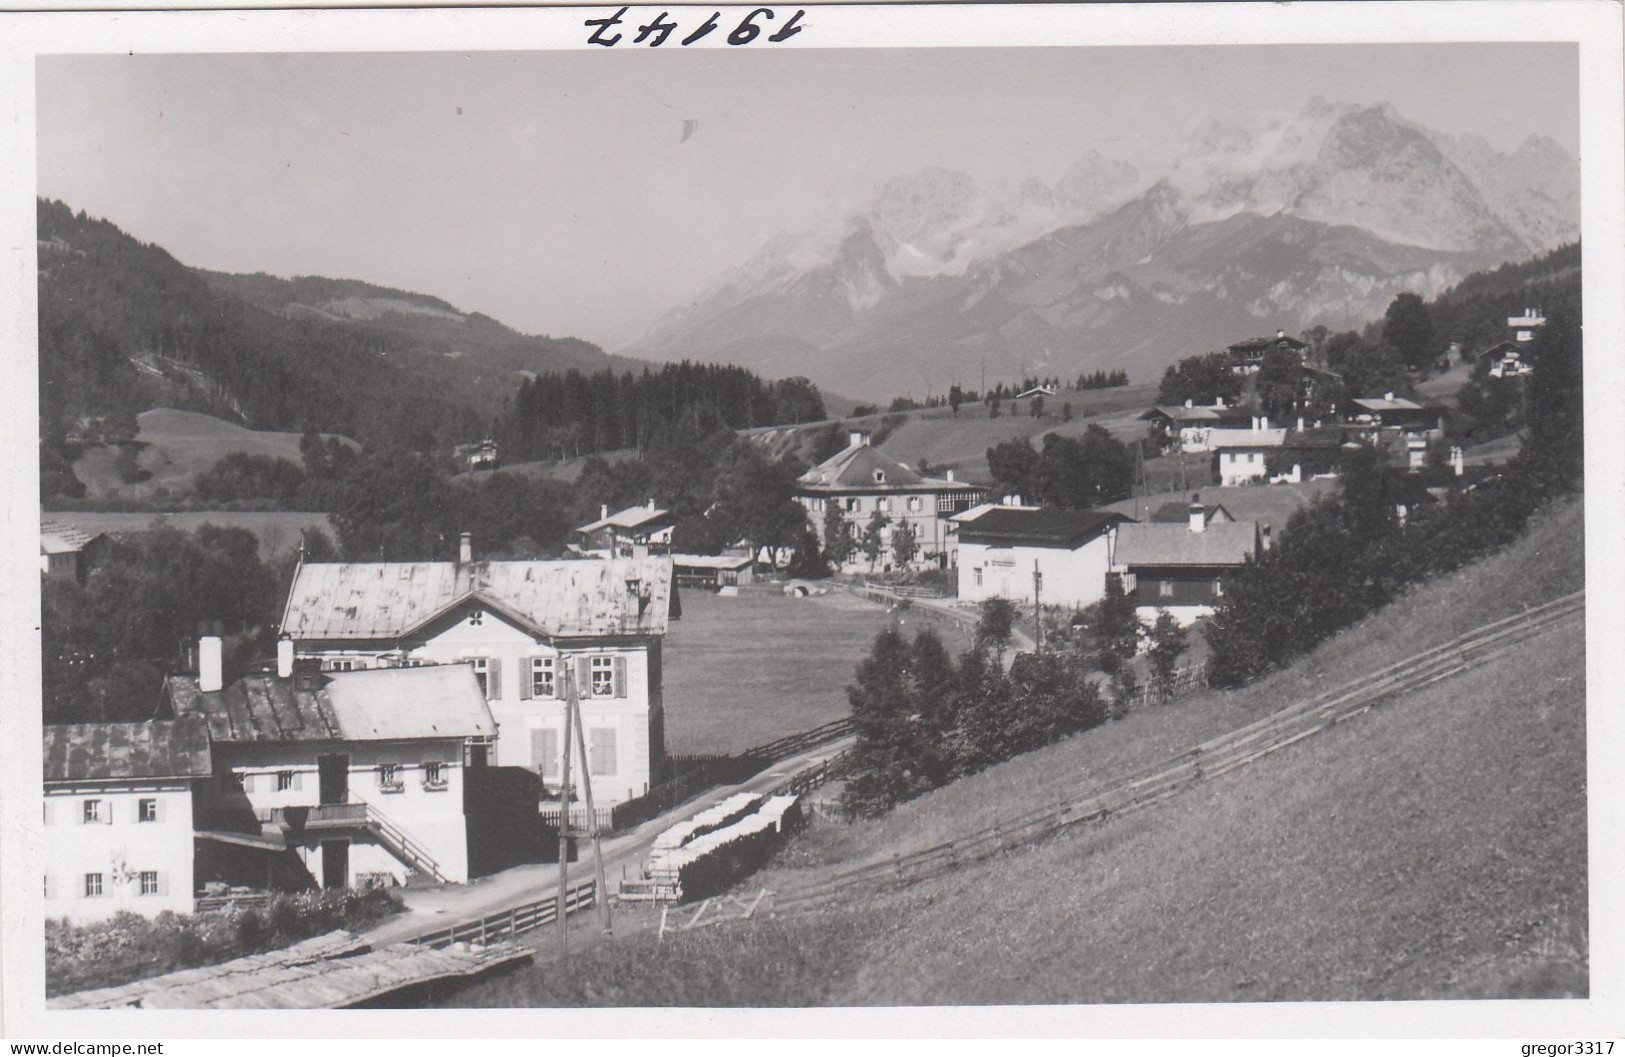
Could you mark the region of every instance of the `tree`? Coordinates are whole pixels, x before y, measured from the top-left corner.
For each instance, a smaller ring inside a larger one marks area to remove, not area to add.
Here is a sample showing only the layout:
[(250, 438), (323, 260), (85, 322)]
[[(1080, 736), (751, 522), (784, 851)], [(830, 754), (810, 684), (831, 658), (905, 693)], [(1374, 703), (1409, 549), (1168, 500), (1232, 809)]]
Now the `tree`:
[(1387, 308), (1382, 329), (1382, 343), (1392, 348), (1408, 369), (1415, 371), (1430, 367), (1437, 357), (1433, 345), (1433, 325), (1429, 308), (1419, 295), (1409, 292), (1400, 292)]
[(1016, 615), (1015, 604), (1007, 599), (996, 597), (984, 600), (980, 606), (980, 613), (974, 638), (979, 647), (1000, 650), (1008, 646), (1012, 639)]
[(1266, 353), (1259, 371), (1255, 378), (1255, 391), (1265, 416), (1277, 423), (1286, 424), (1301, 408), (1303, 371), (1299, 355), (1289, 350), (1271, 347)]
[(823, 520), (823, 559), (838, 571), (851, 559), (854, 543), (838, 499), (830, 498), (825, 500), (826, 504)]
[(960, 385), (956, 383), (950, 386), (948, 400), (954, 416), (957, 417), (960, 408), (964, 401), (964, 393)]
[(1038, 497), (1040, 489), (1038, 470), (1040, 458), (1038, 453), (1032, 446), (1030, 439), (1023, 438), (1003, 442), (986, 450), (986, 456), (990, 472), (1004, 493), (1034, 499)]
[(1113, 674), (1125, 667), (1123, 662), (1133, 657), (1137, 649), (1139, 625), (1132, 599), (1124, 592), (1121, 574), (1107, 573), (1105, 594), (1100, 604), (1094, 625), (1096, 647), (1095, 666), (1105, 674)]
[(792, 576), (807, 579), (819, 579), (829, 575), (829, 568), (821, 554), (818, 537), (810, 527), (805, 526), (795, 541), (787, 572)]
[(873, 817), (944, 782), (951, 774), (951, 755), (945, 733), (950, 714), (945, 706), (955, 681), (952, 664), (933, 631), (920, 632), (912, 649), (895, 627), (878, 633), (869, 657), (860, 663), (848, 694), (857, 741), (850, 758), (850, 775), (841, 801), (854, 814)]
[(1071, 402), (1064, 402), (1062, 409), (1062, 414), (1063, 422), (1071, 422), (1073, 414), (1073, 408)]
[(1034, 419), (1042, 419), (1044, 410), (1044, 395), (1038, 394), (1032, 398), (1031, 405), (1031, 414)]
[(1524, 455), (1543, 483), (1542, 490), (1552, 494), (1567, 491), (1580, 482), (1583, 473), (1584, 445), (1583, 357), (1577, 304), (1547, 310), (1547, 320), (1531, 350), (1535, 373), (1528, 379), (1527, 398), (1528, 436)]
[(1197, 405), (1213, 405), (1221, 397), (1232, 403), (1242, 394), (1244, 384), (1243, 379), (1230, 369), (1229, 359), (1225, 353), (1219, 352), (1185, 358), (1167, 368), (1159, 386), (1158, 403), (1168, 405), (1182, 404), (1188, 400)]
[(871, 571), (884, 553), (886, 529), (890, 522), (889, 517), (877, 509), (863, 530), (861, 543), (864, 554), (868, 561)]
[(996, 394), (988, 401), (989, 417), (995, 419), (999, 417), (1000, 413), (1000, 399)]
[(1187, 650), (1186, 633), (1174, 616), (1165, 610), (1159, 610), (1158, 616), (1151, 633), (1152, 644), (1149, 655), (1152, 671), (1152, 684), (1159, 697), (1166, 698), (1172, 696), (1175, 676), (1179, 659)]
[(907, 519), (902, 519), (892, 534), (892, 550), (895, 561), (899, 568), (905, 568), (913, 562), (919, 551), (917, 531)]

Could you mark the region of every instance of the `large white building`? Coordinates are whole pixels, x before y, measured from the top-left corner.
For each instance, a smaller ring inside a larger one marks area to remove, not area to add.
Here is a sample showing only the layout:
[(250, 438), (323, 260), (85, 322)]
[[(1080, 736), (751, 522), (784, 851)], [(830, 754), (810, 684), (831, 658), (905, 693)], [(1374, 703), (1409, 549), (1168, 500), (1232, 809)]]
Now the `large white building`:
[(979, 506), (954, 517), (958, 533), (960, 599), (976, 603), (993, 597), (1032, 602), (1035, 592), (1042, 605), (1085, 607), (1103, 598), (1118, 523), (1130, 520), (1122, 514), (1090, 510), (1070, 510), (1005, 504)]
[(193, 718), (176, 722), (112, 723), (46, 726), (43, 733), (44, 781), (43, 835), (46, 869), (43, 881), (45, 916), (81, 923), (98, 920), (126, 910), (152, 916), (166, 910), (189, 914), (193, 907), (193, 790), (210, 772), (210, 749), (204, 725)]
[(576, 670), (595, 802), (609, 806), (641, 795), (665, 774), (661, 649), (673, 595), (670, 556), (549, 561), (473, 561), (466, 536), (458, 562), (303, 563), (296, 572), (280, 628), (301, 658), (316, 658), (329, 671), (444, 665), (466, 665), (482, 689), (498, 728), (494, 763), (533, 769), (550, 788), (560, 781), (565, 707), (563, 673), (567, 664)]

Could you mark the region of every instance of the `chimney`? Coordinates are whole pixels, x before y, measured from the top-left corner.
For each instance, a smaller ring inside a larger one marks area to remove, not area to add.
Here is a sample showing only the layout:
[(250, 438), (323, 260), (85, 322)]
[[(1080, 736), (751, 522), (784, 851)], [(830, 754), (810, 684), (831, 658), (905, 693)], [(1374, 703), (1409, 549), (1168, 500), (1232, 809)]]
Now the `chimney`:
[(600, 513), (600, 520), (604, 520), (608, 518), (609, 513), (607, 504), (601, 504)]
[(1221, 394), (1216, 397), (1216, 402), (1215, 407), (1222, 408), (1226, 407), (1224, 398)]
[(1256, 431), (1260, 428), (1260, 420), (1258, 416), (1251, 416), (1251, 428)]
[(1464, 453), (1462, 448), (1458, 446), (1452, 446), (1450, 454), (1450, 462), (1456, 476), (1462, 476), (1464, 473)]
[(1268, 416), (1261, 416), (1260, 421), (1260, 428), (1265, 430), (1270, 429)]
[(1302, 415), (1297, 416), (1297, 431), (1302, 432), (1305, 428), (1305, 421)]
[(295, 659), (294, 642), (290, 636), (281, 635), (277, 643), (277, 676), (284, 679), (291, 678)]
[(1187, 398), (1184, 403), (1185, 408), (1189, 409), (1193, 407), (1193, 399)]
[(945, 470), (945, 479), (949, 482), (955, 482), (955, 472), (952, 468)]
[(469, 564), (473, 562), (472, 553), (472, 534), (469, 532), (464, 532), (460, 534), (458, 562), (461, 564)]
[(1284, 329), (1278, 329), (1277, 334), (1277, 339), (1285, 338), (1285, 333)]
[(654, 497), (650, 497), (647, 501), (646, 505), (648, 510), (653, 511), (657, 509), (656, 505), (656, 501)]
[(870, 436), (868, 433), (860, 430), (853, 430), (849, 432), (849, 448), (857, 448), (869, 445)]
[(1395, 393), (1391, 391), (1384, 393), (1384, 400), (1391, 402), (1395, 399)]
[(198, 678), (199, 690), (206, 693), (220, 691), (223, 687), (223, 660), (222, 639), (216, 634), (211, 633), (200, 636), (198, 655)]
[(1205, 509), (1200, 500), (1199, 494), (1192, 494), (1191, 499), (1189, 525), (1190, 531), (1194, 533), (1200, 533), (1205, 531)]

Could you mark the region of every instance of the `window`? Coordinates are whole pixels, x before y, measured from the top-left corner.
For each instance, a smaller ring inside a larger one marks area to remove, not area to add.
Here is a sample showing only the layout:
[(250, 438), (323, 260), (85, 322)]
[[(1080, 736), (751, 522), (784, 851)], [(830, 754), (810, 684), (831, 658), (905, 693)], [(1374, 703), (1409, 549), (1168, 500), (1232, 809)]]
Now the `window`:
[(1159, 583), (1159, 596), (1164, 597), (1172, 597), (1174, 594), (1174, 583), (1170, 580), (1161, 580)]
[(596, 656), (591, 659), (591, 692), (594, 697), (612, 697), (615, 691), (614, 682), (615, 671), (614, 658), (606, 656)]
[(1222, 579), (1215, 579), (1213, 582), (1213, 595), (1216, 597), (1222, 597), (1224, 593)]
[(298, 789), (295, 772), (288, 770), (278, 771), (276, 777), (276, 791), (283, 792)]
[(327, 662), (327, 667), (329, 671), (337, 671), (342, 672), (355, 670), (358, 664), (354, 660), (342, 659), (332, 659)]
[(873, 471), (873, 476), (875, 484), (884, 484), (886, 480), (885, 471), (878, 468)]
[(103, 893), (103, 874), (98, 872), (84, 874), (84, 893), (87, 898), (101, 897)]
[(448, 785), (442, 761), (426, 760), (423, 765), (423, 784), (426, 789), (444, 789)]
[(139, 894), (144, 896), (159, 895), (159, 876), (157, 871), (140, 871), (139, 876)]
[(489, 700), (492, 696), (489, 685), (490, 661), (486, 658), (473, 658), (472, 663), (476, 680), (483, 695)]
[(483, 621), (484, 615), (483, 611), (475, 609), (469, 613), (468, 623), (473, 626), (479, 626), (483, 625)]
[(596, 776), (603, 775), (607, 776), (616, 774), (616, 733), (614, 729), (603, 728), (590, 731), (590, 763), (591, 773)]
[(138, 801), (138, 822), (155, 822), (159, 820), (158, 813), (158, 801), (154, 798), (144, 798)]
[(885, 512), (891, 510), (891, 500), (887, 497), (881, 497), (877, 499), (876, 508), (878, 511)]
[(83, 802), (83, 816), (82, 821), (87, 824), (94, 823), (100, 823), (104, 821), (103, 804), (99, 799), (88, 799)]
[(973, 581), (975, 586), (979, 587), (983, 586), (983, 567), (977, 566), (972, 569), (973, 575)]
[(383, 762), (378, 765), (377, 770), (379, 788), (386, 792), (400, 792), (403, 787), (399, 765), (394, 762)]
[(907, 509), (911, 512), (920, 512), (923, 508), (923, 502), (922, 497), (917, 495), (908, 497), (907, 504)]
[(531, 658), (531, 693), (533, 698), (551, 698), (555, 696), (555, 658), (547, 657), (545, 658)]
[(532, 765), (537, 774), (545, 776), (559, 774), (560, 766), (558, 741), (559, 731), (551, 728), (535, 728), (530, 731)]
[(860, 499), (856, 497), (850, 497), (845, 500), (846, 506), (847, 512), (858, 512), (861, 510)]

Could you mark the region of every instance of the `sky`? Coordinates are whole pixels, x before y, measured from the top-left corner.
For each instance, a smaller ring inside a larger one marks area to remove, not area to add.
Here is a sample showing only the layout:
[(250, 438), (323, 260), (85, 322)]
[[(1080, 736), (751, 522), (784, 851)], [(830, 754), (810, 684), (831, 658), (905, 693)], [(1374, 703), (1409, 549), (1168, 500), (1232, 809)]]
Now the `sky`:
[[(885, 179), (936, 164), (963, 170), (982, 181), (1054, 180), (1090, 149), (1152, 170), (1177, 156), (1181, 137), (1207, 116), (1245, 120), (1265, 111), (1296, 111), (1314, 94), (1336, 103), (1392, 103), (1404, 117), (1452, 134), (1477, 133), (1504, 151), (1539, 133), (1579, 155), (1576, 51), (1572, 44), (1316, 45), (526, 52), (41, 56), (37, 70), (38, 190), (162, 246), (187, 265), (226, 271), (351, 278), (440, 297), (466, 311), (481, 311), (523, 332), (578, 336), (614, 350), (636, 339), (666, 310), (694, 296), (778, 232), (805, 230), (862, 204)], [(684, 121), (700, 123), (683, 142)]]

